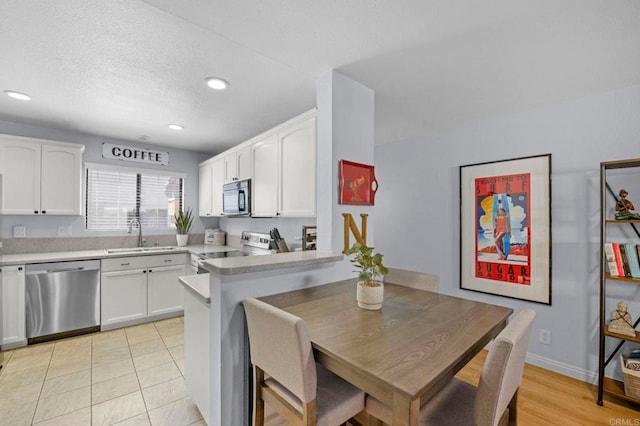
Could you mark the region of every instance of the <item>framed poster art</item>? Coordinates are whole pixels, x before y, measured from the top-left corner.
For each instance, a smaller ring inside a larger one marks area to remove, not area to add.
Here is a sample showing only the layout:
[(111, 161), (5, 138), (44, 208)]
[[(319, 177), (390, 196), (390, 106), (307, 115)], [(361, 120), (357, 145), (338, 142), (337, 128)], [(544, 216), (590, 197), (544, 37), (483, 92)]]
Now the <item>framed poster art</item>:
[(344, 160), (340, 160), (339, 165), (340, 174), (339, 185), (339, 204), (366, 205), (374, 205), (375, 194), (378, 188), (378, 184), (374, 174), (374, 166)]
[(460, 166), (460, 288), (475, 291), (551, 305), (551, 154), (544, 155)]

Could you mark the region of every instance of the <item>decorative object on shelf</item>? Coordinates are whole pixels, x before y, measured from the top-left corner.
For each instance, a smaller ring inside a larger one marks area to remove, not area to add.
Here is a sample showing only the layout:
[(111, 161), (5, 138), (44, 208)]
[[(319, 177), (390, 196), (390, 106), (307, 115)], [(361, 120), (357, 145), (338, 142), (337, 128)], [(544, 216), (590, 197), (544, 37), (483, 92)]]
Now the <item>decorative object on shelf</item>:
[(551, 305), (551, 154), (460, 166), (460, 252), (460, 288)]
[(619, 192), (620, 197), (617, 201), (615, 207), (616, 212), (615, 217), (616, 220), (627, 220), (640, 219), (640, 214), (635, 213), (634, 210), (635, 209), (633, 203), (626, 198), (628, 193), (625, 189), (621, 189)]
[(302, 251), (313, 250), (317, 250), (317, 226), (302, 226)]
[(627, 305), (624, 301), (617, 302), (617, 308), (612, 313), (608, 328), (609, 332), (635, 337), (636, 333), (632, 323), (632, 319), (630, 315), (627, 310)]
[(387, 274), (388, 270), (382, 263), (383, 254), (373, 252), (374, 248), (363, 244), (355, 243), (350, 249), (345, 252), (346, 256), (355, 254), (354, 258), (350, 260), (359, 270), (359, 281), (357, 287), (357, 301), (360, 308), (368, 310), (376, 310), (381, 309), (384, 297), (384, 287), (382, 281), (377, 280), (377, 277), (381, 277)]
[(191, 228), (193, 218), (191, 208), (184, 211), (181, 208), (174, 217), (176, 228), (177, 235), (176, 236), (178, 246), (186, 246), (188, 242), (189, 232)]
[(339, 186), (340, 190), (339, 199), (340, 204), (365, 205), (374, 205), (375, 194), (378, 188), (378, 184), (374, 174), (374, 166), (344, 160), (340, 160), (339, 164), (340, 172), (340, 179)]

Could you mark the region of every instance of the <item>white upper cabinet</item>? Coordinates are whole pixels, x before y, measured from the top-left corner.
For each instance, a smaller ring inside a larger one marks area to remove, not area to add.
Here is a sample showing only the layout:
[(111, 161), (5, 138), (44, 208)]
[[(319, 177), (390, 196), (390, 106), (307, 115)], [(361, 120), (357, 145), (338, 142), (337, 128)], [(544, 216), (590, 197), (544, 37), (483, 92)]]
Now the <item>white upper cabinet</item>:
[(222, 216), (222, 187), (224, 183), (224, 178), (225, 166), (223, 158), (215, 157), (200, 164), (199, 173), (199, 216)]
[(277, 167), (278, 161), (278, 140), (277, 135), (273, 135), (256, 142), (252, 145), (253, 162), (252, 193), (252, 216), (261, 217), (269, 217), (276, 216), (278, 211), (278, 171)]
[(225, 183), (251, 178), (251, 146), (245, 146), (239, 149), (235, 149), (223, 155), (224, 167), (224, 181)]
[(293, 216), (298, 217), (315, 216), (316, 206), (316, 117), (311, 117), (302, 122), (295, 124), (278, 134), (279, 141), (280, 157), (279, 203), (278, 214), (282, 216)]
[[(316, 110), (311, 110), (271, 129), (223, 153), (200, 164), (200, 216), (219, 216), (222, 209), (222, 183), (251, 178), (251, 188), (252, 198), (251, 215), (257, 217), (314, 217), (316, 213)], [(203, 170), (203, 167), (212, 167), (217, 161), (218, 169)], [(220, 203), (220, 208), (212, 207), (218, 199)], [(210, 192), (213, 198), (206, 198)], [(210, 180), (212, 184), (208, 187)]]
[(2, 214), (11, 215), (32, 215), (36, 214), (59, 215), (80, 215), (82, 211), (81, 207), (82, 181), (82, 161), (83, 145), (62, 143), (5, 135), (0, 135), (0, 172), (3, 176), (2, 185)]

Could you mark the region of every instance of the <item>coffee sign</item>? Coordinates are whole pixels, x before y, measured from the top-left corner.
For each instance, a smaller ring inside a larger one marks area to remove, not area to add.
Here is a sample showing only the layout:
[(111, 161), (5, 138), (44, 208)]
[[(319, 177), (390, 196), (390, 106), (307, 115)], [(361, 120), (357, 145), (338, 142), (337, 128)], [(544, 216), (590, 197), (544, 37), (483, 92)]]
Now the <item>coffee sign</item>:
[(169, 152), (154, 151), (142, 148), (132, 147), (107, 143), (102, 143), (102, 157), (106, 159), (119, 160), (125, 161), (159, 165), (169, 165)]

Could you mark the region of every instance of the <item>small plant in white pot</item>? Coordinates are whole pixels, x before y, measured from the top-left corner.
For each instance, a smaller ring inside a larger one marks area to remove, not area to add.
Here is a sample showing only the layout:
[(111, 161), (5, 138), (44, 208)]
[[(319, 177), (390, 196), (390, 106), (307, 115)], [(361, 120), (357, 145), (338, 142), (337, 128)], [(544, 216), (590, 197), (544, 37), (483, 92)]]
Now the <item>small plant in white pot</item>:
[(193, 221), (191, 209), (187, 209), (186, 211), (180, 210), (178, 212), (174, 217), (176, 228), (177, 235), (176, 236), (178, 246), (186, 246), (188, 242), (189, 232)]
[(374, 248), (356, 242), (352, 247), (345, 252), (346, 255), (356, 255), (350, 261), (358, 268), (359, 276), (359, 280), (357, 288), (357, 296), (358, 306), (363, 309), (372, 310), (376, 310), (381, 309), (384, 297), (384, 287), (382, 281), (377, 280), (377, 277), (381, 277), (387, 274), (388, 270), (382, 263), (382, 254), (373, 252)]

